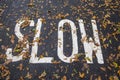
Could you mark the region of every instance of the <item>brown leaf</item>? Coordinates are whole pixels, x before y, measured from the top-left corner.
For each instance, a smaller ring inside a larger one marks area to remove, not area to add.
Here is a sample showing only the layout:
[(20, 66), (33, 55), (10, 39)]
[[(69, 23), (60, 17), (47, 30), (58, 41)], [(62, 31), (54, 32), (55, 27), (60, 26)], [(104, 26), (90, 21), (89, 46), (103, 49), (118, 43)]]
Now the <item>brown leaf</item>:
[(32, 77), (32, 73), (31, 75), (28, 71), (27, 74), (25, 77), (29, 79), (33, 78)]
[(96, 80), (102, 80), (100, 75), (99, 77), (98, 75), (98, 79)]
[(6, 65), (12, 62), (12, 59), (7, 59), (9, 60), (5, 61), (4, 65)]
[(81, 42), (83, 42), (87, 41), (87, 36), (84, 36), (81, 40)]
[(67, 77), (64, 75), (62, 78), (62, 80), (67, 80)]
[(46, 19), (41, 19), (42, 24), (43, 23), (46, 23)]
[(0, 27), (4, 26), (2, 25), (4, 24), (0, 23)]
[(102, 71), (106, 71), (106, 68), (104, 67), (100, 67), (100, 68)]
[(15, 40), (15, 36), (13, 34), (11, 37), (11, 43), (14, 44)]
[(120, 46), (118, 46), (118, 50), (120, 51)]
[(117, 71), (117, 72), (120, 77), (120, 70)]
[(45, 70), (40, 76), (37, 77), (40, 79), (46, 76), (47, 73), (46, 72)]
[(23, 64), (21, 62), (21, 65), (20, 63), (18, 67), (17, 67), (20, 71), (23, 70)]
[(1, 54), (0, 52), (0, 59), (5, 59), (6, 58), (6, 54)]
[(28, 20), (24, 20), (26, 21), (22, 23), (21, 28), (25, 28), (25, 27), (29, 26), (30, 22)]
[(62, 62), (58, 61), (54, 61), (56, 60), (52, 61), (52, 64), (60, 64)]
[(33, 0), (30, 0), (30, 4), (29, 2), (28, 7), (34, 7)]
[(21, 78), (17, 80), (23, 80), (25, 79), (21, 76), (19, 77)]

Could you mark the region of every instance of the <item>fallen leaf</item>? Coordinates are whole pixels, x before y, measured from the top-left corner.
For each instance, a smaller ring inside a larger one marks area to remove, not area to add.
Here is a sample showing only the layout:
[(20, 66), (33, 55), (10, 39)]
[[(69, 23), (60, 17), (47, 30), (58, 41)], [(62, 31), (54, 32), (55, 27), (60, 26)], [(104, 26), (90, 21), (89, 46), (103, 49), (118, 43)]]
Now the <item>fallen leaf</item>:
[(62, 80), (67, 80), (67, 77), (65, 76), (63, 76)]
[(47, 73), (46, 72), (45, 70), (40, 76), (37, 77), (40, 79), (46, 76)]
[(80, 78), (84, 78), (85, 77), (85, 73), (83, 73), (79, 72), (79, 76)]

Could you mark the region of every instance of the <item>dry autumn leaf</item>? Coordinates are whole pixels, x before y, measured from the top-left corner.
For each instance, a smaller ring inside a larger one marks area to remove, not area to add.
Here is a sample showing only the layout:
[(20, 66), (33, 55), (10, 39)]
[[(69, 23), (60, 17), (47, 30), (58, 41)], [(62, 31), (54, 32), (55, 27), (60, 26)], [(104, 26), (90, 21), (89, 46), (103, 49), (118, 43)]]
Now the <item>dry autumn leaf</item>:
[(106, 68), (104, 67), (100, 67), (100, 68), (102, 71), (106, 71)]
[(96, 80), (102, 80), (100, 75), (99, 77), (98, 75), (98, 79)]
[(47, 75), (46, 71), (43, 71), (41, 75), (37, 77), (40, 79), (46, 76)]
[(61, 80), (67, 80), (67, 77), (64, 75)]
[(32, 77), (32, 73), (31, 75), (28, 71), (25, 77), (26, 78), (31, 79)]
[(21, 28), (25, 28), (25, 27), (29, 26), (30, 22), (29, 20), (26, 20), (22, 23)]
[(84, 78), (85, 77), (85, 73), (83, 73), (79, 72), (79, 76), (80, 78)]
[(89, 57), (85, 57), (85, 59), (91, 62), (91, 59)]
[(15, 36), (13, 34), (11, 37), (11, 43), (14, 44), (15, 40)]
[(21, 71), (22, 69), (23, 71), (23, 64), (21, 62), (17, 68)]

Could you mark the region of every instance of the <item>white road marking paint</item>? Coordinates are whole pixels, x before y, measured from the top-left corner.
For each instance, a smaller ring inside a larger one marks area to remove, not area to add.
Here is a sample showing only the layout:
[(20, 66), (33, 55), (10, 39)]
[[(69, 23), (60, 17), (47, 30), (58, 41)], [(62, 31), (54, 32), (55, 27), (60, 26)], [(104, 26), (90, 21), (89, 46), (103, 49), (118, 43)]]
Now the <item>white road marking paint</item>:
[[(21, 54), (22, 53), (27, 52), (25, 51), (29, 50), (29, 48), (28, 41), (25, 42), (27, 43), (26, 47), (24, 47), (22, 52), (20, 53), (21, 55), (13, 56), (12, 53), (12, 48), (8, 48), (6, 52), (7, 58), (8, 59), (12, 59), (12, 62), (14, 62), (22, 60), (24, 54)], [(23, 20), (21, 21), (20, 21), (16, 24), (15, 29), (15, 35), (18, 37), (19, 41), (22, 41), (24, 36), (22, 34), (20, 31), (20, 27), (23, 22), (26, 22)]]
[[(76, 27), (74, 23), (70, 20), (66, 19), (64, 19), (60, 21), (58, 27), (58, 49), (57, 47), (58, 51), (57, 49), (58, 56), (63, 62), (70, 63), (74, 61), (74, 59), (72, 58), (74, 58), (77, 53), (78, 55), (78, 48), (77, 35), (76, 31), (77, 33), (76, 28)], [(64, 55), (63, 46), (63, 31), (60, 29), (63, 28), (64, 23), (69, 23), (71, 27), (72, 37), (72, 43), (73, 46), (72, 49), (73, 47), (72, 52), (71, 56), (67, 57)]]
[(53, 58), (51, 57), (45, 57), (41, 58), (37, 57), (38, 46), (38, 42), (34, 41), (40, 37), (41, 30), (42, 24), (41, 18), (40, 20), (39, 18), (37, 24), (36, 28), (37, 34), (36, 32), (33, 42), (34, 40), (31, 53), (30, 63), (52, 63)]
[[(86, 59), (87, 61), (87, 63), (93, 63), (93, 57), (92, 59), (93, 50), (97, 52), (95, 53), (99, 64), (103, 64), (104, 62), (102, 52), (100, 43), (98, 34), (98, 30), (96, 25), (96, 21), (95, 20), (91, 20), (92, 24), (93, 34), (94, 38), (94, 42), (92, 38), (89, 38), (89, 43), (87, 39), (86, 41), (87, 38), (85, 37), (87, 36), (86, 33), (84, 26), (83, 20), (81, 19), (80, 18), (79, 23), (80, 30), (82, 37), (82, 39), (84, 39), (83, 43), (85, 52), (86, 58), (89, 58), (91, 60)], [(98, 45), (93, 44), (95, 43)]]
[[(58, 25), (58, 39), (57, 54), (60, 59), (61, 60), (66, 63), (70, 63), (74, 61), (74, 58), (77, 53), (78, 55), (78, 48), (77, 33), (75, 24), (71, 20), (65, 19), (64, 19), (60, 21)], [(86, 32), (84, 26), (83, 20), (81, 19), (78, 21), (79, 23), (80, 30), (82, 37), (81, 41), (82, 40), (85, 52), (85, 53), (86, 58), (90, 58), (88, 59), (90, 60), (86, 59), (87, 61), (87, 63), (93, 64), (93, 60), (92, 55), (94, 50), (97, 53), (95, 53), (99, 64), (104, 64), (104, 63), (101, 47), (99, 39), (97, 25), (95, 20), (91, 20), (93, 32), (94, 40), (90, 37), (88, 41), (87, 38)], [(42, 24), (41, 18), (40, 20), (39, 18), (37, 23), (36, 30), (37, 31), (34, 38), (33, 43), (31, 54), (31, 57), (29, 62), (32, 63), (52, 63), (53, 57), (45, 57), (41, 58), (37, 57), (38, 47), (38, 42), (34, 41), (40, 37), (41, 30)], [(72, 52), (71, 56), (68, 57), (64, 55), (63, 48), (63, 30), (61, 29), (65, 23), (69, 23), (71, 28), (72, 36)], [(8, 48), (6, 51), (7, 59), (12, 59), (12, 62), (14, 62), (22, 60), (24, 54), (22, 54), (24, 52), (28, 51), (29, 49), (29, 43), (27, 40), (26, 43), (27, 45), (24, 47), (22, 52), (20, 53), (21, 55), (13, 56), (12, 53), (12, 48)], [(16, 24), (15, 29), (15, 34), (18, 38), (19, 41), (23, 41), (23, 37), (24, 37), (22, 33), (20, 31), (20, 27), (25, 20), (21, 20)], [(35, 26), (35, 24), (33, 20), (29, 20), (30, 22), (29, 26)]]
[(35, 25), (34, 20), (31, 20), (30, 26), (34, 26)]

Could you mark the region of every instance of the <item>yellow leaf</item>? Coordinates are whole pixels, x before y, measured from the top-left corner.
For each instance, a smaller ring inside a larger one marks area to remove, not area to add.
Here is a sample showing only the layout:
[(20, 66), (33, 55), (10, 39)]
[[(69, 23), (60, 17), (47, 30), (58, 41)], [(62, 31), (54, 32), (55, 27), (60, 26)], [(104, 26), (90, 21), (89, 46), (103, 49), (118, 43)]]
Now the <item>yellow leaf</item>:
[(98, 17), (94, 16), (91, 18), (95, 19)]
[(115, 62), (113, 62), (114, 67), (117, 68), (118, 66), (119, 65)]
[(80, 78), (84, 78), (85, 77), (85, 73), (83, 73), (79, 72), (79, 76)]
[(91, 62), (91, 59), (88, 57), (85, 58), (85, 59)]

